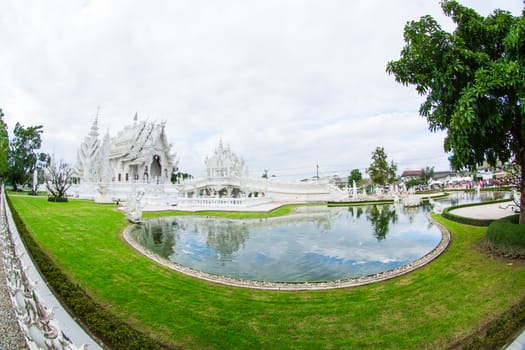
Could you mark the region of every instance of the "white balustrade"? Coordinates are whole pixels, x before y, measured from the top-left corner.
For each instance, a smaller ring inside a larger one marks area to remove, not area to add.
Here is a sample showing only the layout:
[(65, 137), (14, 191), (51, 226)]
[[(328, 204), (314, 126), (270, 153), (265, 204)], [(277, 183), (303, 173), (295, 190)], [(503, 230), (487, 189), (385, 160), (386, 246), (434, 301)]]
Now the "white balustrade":
[(83, 344), (79, 348), (65, 336), (54, 319), (56, 306), (44, 305), (36, 290), (36, 282), (30, 280), (26, 272), (28, 267), (24, 265), (21, 259), (25, 252), (6, 200), (4, 188), (2, 187), (0, 202), (0, 247), (3, 257), (3, 267), (5, 271), (7, 287), (19, 325), (24, 335), (28, 347), (32, 350), (68, 350), (87, 349), (87, 345)]
[(272, 199), (268, 197), (244, 198), (238, 198), (202, 197), (198, 197), (194, 198), (178, 198), (178, 206), (183, 207), (218, 207), (216, 206), (225, 207), (248, 207), (255, 206), (272, 202)]

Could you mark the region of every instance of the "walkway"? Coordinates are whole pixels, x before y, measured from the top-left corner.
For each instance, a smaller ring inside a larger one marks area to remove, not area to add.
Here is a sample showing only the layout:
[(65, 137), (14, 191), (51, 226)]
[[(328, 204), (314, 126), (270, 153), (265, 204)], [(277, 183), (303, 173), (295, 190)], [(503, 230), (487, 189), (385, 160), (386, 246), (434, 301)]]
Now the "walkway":
[(485, 204), (481, 205), (471, 206), (450, 210), (450, 213), (459, 216), (472, 218), (477, 219), (499, 219), (505, 217), (510, 216), (515, 214), (512, 209), (513, 208), (509, 205), (513, 203), (510, 200), (509, 202), (489, 204)]

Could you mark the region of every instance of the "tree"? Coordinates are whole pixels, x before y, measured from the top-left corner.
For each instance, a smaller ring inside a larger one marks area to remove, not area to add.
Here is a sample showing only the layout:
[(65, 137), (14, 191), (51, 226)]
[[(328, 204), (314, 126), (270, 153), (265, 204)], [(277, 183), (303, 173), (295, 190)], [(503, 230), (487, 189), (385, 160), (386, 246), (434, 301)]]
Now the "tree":
[(348, 180), (348, 184), (349, 186), (353, 186), (353, 181), (354, 183), (354, 180), (357, 185), (362, 178), (362, 174), (359, 169), (353, 169), (350, 174), (350, 176)]
[(178, 171), (173, 171), (171, 175), (171, 181), (172, 183), (176, 183), (184, 180), (193, 178), (193, 176), (191, 174)]
[(367, 218), (371, 225), (373, 229), (375, 237), (379, 241), (385, 239), (387, 234), (389, 230), (389, 223), (396, 224), (398, 220), (398, 216), (394, 206), (389, 206), (385, 205), (380, 206), (374, 205), (368, 207), (367, 212)]
[(5, 178), (8, 173), (8, 167), (9, 139), (7, 130), (7, 126), (3, 119), (4, 115), (1, 108), (0, 111), (0, 181)]
[(9, 172), (8, 176), (15, 190), (18, 190), (18, 186), (29, 184), (33, 173), (39, 162), (43, 165), (49, 162), (49, 156), (44, 153), (39, 153), (35, 152), (41, 147), (41, 135), (43, 131), (41, 125), (28, 127), (26, 128), (17, 122), (13, 131), (14, 137), (9, 146), (8, 161), (9, 159)]
[(62, 161), (60, 161), (58, 165), (53, 161), (46, 169), (45, 180), (46, 187), (52, 197), (52, 201), (59, 202), (63, 201), (67, 202), (67, 190), (71, 187), (72, 183), (72, 179), (73, 169), (67, 164)]
[[(522, 16), (514, 17), (507, 11), (496, 10), (486, 18), (454, 1), (441, 2), (442, 11), (457, 25), (453, 33), (445, 32), (431, 16), (423, 16), (420, 20), (407, 23), (404, 30), (405, 45), (402, 50), (400, 59), (387, 63), (387, 72), (394, 75), (397, 82), (407, 85), (414, 85), (418, 93), (427, 97), (418, 110), (420, 114), (427, 119), (431, 131), (445, 130), (447, 134), (444, 143), (445, 152), (452, 152), (451, 165), (456, 170), (467, 169), (473, 171), (486, 160), (493, 167), (498, 160), (504, 163), (510, 161), (518, 166), (521, 173), (519, 191), (525, 193), (525, 127), (523, 123), (525, 115), (525, 9)], [(525, 223), (525, 195), (521, 197), (520, 223)]]
[(421, 177), (422, 181), (424, 184), (428, 184), (429, 181), (433, 179), (435, 173), (434, 171), (434, 167), (428, 167), (428, 166), (426, 167), (421, 169)]
[(388, 163), (387, 156), (385, 152), (383, 147), (377, 147), (372, 154), (372, 161), (367, 171), (373, 183), (380, 185), (385, 185), (393, 182), (395, 179), (397, 167), (392, 161), (390, 165)]

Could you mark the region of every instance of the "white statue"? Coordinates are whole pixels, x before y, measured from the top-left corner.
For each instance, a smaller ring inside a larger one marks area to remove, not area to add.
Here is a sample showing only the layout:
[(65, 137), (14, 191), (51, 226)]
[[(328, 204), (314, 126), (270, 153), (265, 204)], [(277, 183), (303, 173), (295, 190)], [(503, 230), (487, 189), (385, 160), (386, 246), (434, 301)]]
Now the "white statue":
[(32, 189), (33, 193), (37, 194), (38, 184), (38, 172), (36, 168), (33, 173), (32, 184)]
[(145, 205), (141, 203), (141, 201), (144, 195), (144, 191), (140, 190), (136, 190), (135, 193), (130, 193), (127, 199), (125, 209), (126, 215), (128, 220), (133, 223), (140, 223), (142, 220), (142, 210)]

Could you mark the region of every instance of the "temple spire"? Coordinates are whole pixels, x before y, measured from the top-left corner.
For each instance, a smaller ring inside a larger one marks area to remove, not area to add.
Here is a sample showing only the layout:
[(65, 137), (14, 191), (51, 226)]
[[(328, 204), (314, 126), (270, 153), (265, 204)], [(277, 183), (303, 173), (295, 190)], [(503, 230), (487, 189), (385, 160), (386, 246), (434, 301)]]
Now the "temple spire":
[(100, 111), (100, 106), (98, 106), (96, 115), (90, 131), (89, 136), (93, 137), (94, 138), (98, 138), (99, 134), (98, 133), (98, 119)]

